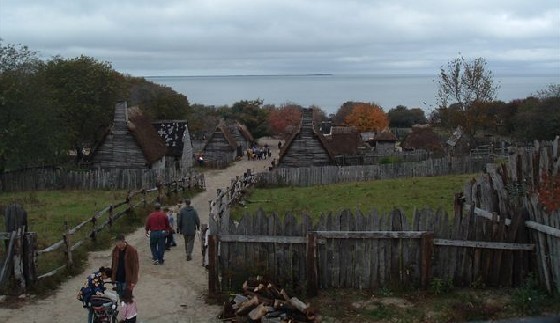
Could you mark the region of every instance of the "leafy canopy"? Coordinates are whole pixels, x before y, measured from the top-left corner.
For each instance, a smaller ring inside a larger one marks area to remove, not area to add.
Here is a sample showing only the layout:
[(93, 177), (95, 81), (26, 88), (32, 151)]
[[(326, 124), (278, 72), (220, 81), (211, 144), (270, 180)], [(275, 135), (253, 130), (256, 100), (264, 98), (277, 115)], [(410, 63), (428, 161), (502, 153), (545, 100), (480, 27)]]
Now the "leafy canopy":
[(345, 119), (346, 124), (356, 127), (359, 132), (380, 132), (387, 128), (389, 124), (388, 118), (384, 111), (377, 105), (373, 103), (353, 103), (352, 109), (350, 113)]
[(446, 68), (441, 67), (439, 76), (437, 97), (440, 108), (446, 108), (451, 104), (457, 104), (461, 110), (468, 110), (476, 102), (490, 102), (495, 100), (497, 90), (499, 86), (495, 85), (492, 72), (486, 68), (486, 60), (483, 58), (477, 58), (470, 61), (466, 60), (462, 57), (449, 61)]

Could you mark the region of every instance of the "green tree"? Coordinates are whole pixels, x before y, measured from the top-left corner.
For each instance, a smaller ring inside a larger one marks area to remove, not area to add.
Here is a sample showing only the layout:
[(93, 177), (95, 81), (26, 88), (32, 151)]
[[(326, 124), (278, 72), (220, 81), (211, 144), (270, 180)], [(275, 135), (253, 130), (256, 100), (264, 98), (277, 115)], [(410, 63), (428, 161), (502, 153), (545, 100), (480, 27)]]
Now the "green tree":
[(217, 109), (213, 106), (206, 106), (199, 104), (193, 104), (190, 108), (187, 116), (189, 131), (191, 134), (191, 138), (196, 139), (200, 139), (203, 135), (207, 135), (213, 132), (218, 124), (220, 117)]
[(21, 168), (57, 164), (64, 156), (64, 132), (60, 125), (54, 105), (47, 98), (46, 81), (40, 72), (44, 65), (42, 61), (38, 59), (35, 52), (29, 50), (27, 46), (3, 44), (0, 38), (0, 171), (11, 170)]
[(115, 102), (126, 99), (124, 77), (112, 69), (110, 63), (97, 61), (96, 59), (82, 55), (78, 58), (66, 59), (55, 57), (46, 64), (44, 72), (49, 88), (50, 99), (58, 108), (59, 116), (63, 123), (66, 131), (69, 148), (81, 149), (84, 145), (92, 145), (99, 140), (103, 129), (110, 125), (113, 119)]
[(387, 113), (389, 120), (389, 126), (392, 127), (405, 128), (409, 128), (416, 124), (423, 124), (427, 123), (427, 119), (423, 110), (419, 108), (415, 108), (409, 109), (405, 106), (399, 105), (392, 109)]
[(245, 124), (255, 139), (257, 139), (269, 135), (268, 122), (267, 123), (268, 115), (268, 110), (262, 108), (263, 101), (259, 99), (248, 101), (244, 100), (234, 103), (230, 109), (226, 108), (220, 110), (223, 117), (238, 120), (240, 123)]
[(172, 88), (160, 85), (140, 77), (127, 76), (126, 80), (128, 91), (128, 102), (130, 106), (139, 106), (145, 115), (152, 119), (157, 120), (186, 119), (189, 112), (189, 103), (187, 97), (173, 90)]
[(519, 105), (513, 120), (514, 137), (520, 140), (526, 141), (539, 140), (552, 140), (556, 135), (560, 134), (560, 96), (549, 96), (542, 99), (531, 97), (524, 99)]

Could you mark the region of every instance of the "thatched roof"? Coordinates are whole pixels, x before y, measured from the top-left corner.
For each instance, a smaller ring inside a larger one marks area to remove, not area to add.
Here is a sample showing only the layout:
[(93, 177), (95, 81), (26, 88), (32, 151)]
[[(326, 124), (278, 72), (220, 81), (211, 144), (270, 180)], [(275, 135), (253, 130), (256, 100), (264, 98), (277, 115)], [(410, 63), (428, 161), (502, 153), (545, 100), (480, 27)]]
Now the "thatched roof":
[(333, 153), (335, 155), (354, 155), (358, 154), (358, 149), (362, 144), (362, 140), (360, 134), (355, 127), (345, 127), (337, 126), (331, 128), (331, 135), (325, 137), (327, 140), (329, 148)]
[(382, 141), (395, 142), (397, 141), (397, 137), (390, 131), (384, 131), (380, 133), (379, 133), (374, 136), (373, 141)]
[(222, 119), (216, 127), (216, 131), (212, 133), (206, 142), (203, 149), (204, 151), (207, 146), (213, 140), (215, 133), (219, 132), (223, 133), (224, 137), (228, 144), (232, 149), (233, 150), (237, 149), (238, 144), (235, 138), (231, 132), (223, 119)]
[(247, 128), (247, 126), (239, 123), (238, 122), (236, 126), (237, 126), (240, 133), (246, 140), (250, 142), (254, 142), (254, 139), (252, 135)]
[(442, 151), (443, 149), (441, 140), (437, 134), (433, 130), (429, 125), (425, 125), (412, 126), (412, 132), (408, 134), (401, 144), (401, 147), (406, 150), (423, 149), (430, 151)]
[(149, 119), (142, 114), (141, 110), (137, 107), (130, 107), (128, 113), (128, 121), (127, 126), (129, 131), (133, 136), (140, 147), (145, 157), (149, 164), (152, 164), (161, 159), (167, 153), (167, 147), (165, 143), (153, 127)]
[(310, 118), (309, 124), (303, 124), (303, 120), (307, 113), (313, 113), (305, 110), (312, 110), (310, 109), (303, 109), (302, 118), (299, 123), (294, 130), (286, 140), (279, 153), (279, 161), (281, 161), (296, 137), (297, 137), (304, 128), (305, 127), (312, 129), (313, 137), (317, 139), (321, 144), (327, 153), (332, 162), (335, 160), (335, 154), (328, 141), (325, 136), (315, 129), (312, 124), (312, 118)]

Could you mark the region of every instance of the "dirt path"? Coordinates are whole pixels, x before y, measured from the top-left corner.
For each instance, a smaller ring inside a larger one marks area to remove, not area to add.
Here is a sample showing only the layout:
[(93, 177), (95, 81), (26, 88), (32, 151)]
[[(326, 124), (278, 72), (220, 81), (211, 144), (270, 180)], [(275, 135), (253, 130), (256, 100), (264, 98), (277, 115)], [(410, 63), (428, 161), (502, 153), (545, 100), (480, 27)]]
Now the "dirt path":
[[(128, 242), (137, 248), (140, 256), (140, 277), (135, 293), (139, 313), (138, 322), (221, 322), (216, 318), (222, 307), (205, 304), (204, 300), (207, 290), (207, 273), (201, 264), (201, 252), (193, 253), (193, 261), (186, 262), (183, 237), (176, 235), (178, 245), (165, 253), (165, 264), (161, 266), (152, 266), (148, 240), (142, 228), (127, 236)], [(19, 309), (0, 308), (0, 322), (86, 322), (87, 314), (75, 297), (86, 276), (101, 266), (111, 264), (110, 249), (90, 253), (85, 272), (70, 279), (61, 285), (52, 296), (39, 300), (31, 300), (29, 304)], [(205, 173), (206, 190), (195, 197), (192, 201), (200, 216), (202, 223), (208, 223), (209, 201), (215, 198), (217, 189), (229, 186), (233, 177), (243, 174), (249, 168), (253, 173), (265, 171), (270, 165), (271, 159), (259, 161), (248, 161), (244, 159), (223, 170), (212, 170)], [(277, 141), (267, 140), (260, 143), (269, 143), (274, 159), (278, 157)], [(201, 250), (198, 238), (194, 250)]]

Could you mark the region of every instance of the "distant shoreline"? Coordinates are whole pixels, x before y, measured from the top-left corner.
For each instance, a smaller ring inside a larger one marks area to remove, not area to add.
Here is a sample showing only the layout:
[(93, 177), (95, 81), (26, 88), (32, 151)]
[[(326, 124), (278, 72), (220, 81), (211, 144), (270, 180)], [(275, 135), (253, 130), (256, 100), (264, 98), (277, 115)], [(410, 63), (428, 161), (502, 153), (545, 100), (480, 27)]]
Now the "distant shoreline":
[[(435, 77), (437, 78), (439, 74), (397, 74), (399, 73), (389, 74), (384, 73), (380, 74), (346, 74), (324, 73), (310, 73), (308, 74), (230, 74), (208, 75), (155, 75), (139, 76), (148, 79), (165, 79), (188, 78), (225, 78), (248, 77), (308, 77), (312, 76), (327, 77), (333, 76), (352, 77)], [(560, 83), (560, 75), (556, 73), (541, 73), (537, 74), (515, 73), (508, 73), (504, 74), (493, 74), (494, 78), (511, 77), (558, 77)]]
[(148, 78), (152, 78), (156, 79), (161, 78), (200, 78), (209, 77), (207, 78), (216, 77), (296, 77), (319, 76), (334, 76), (334, 74), (324, 73), (314, 73), (312, 74), (235, 74), (227, 75), (229, 74), (221, 75), (173, 75), (165, 76), (159, 75), (143, 76), (141, 77)]

